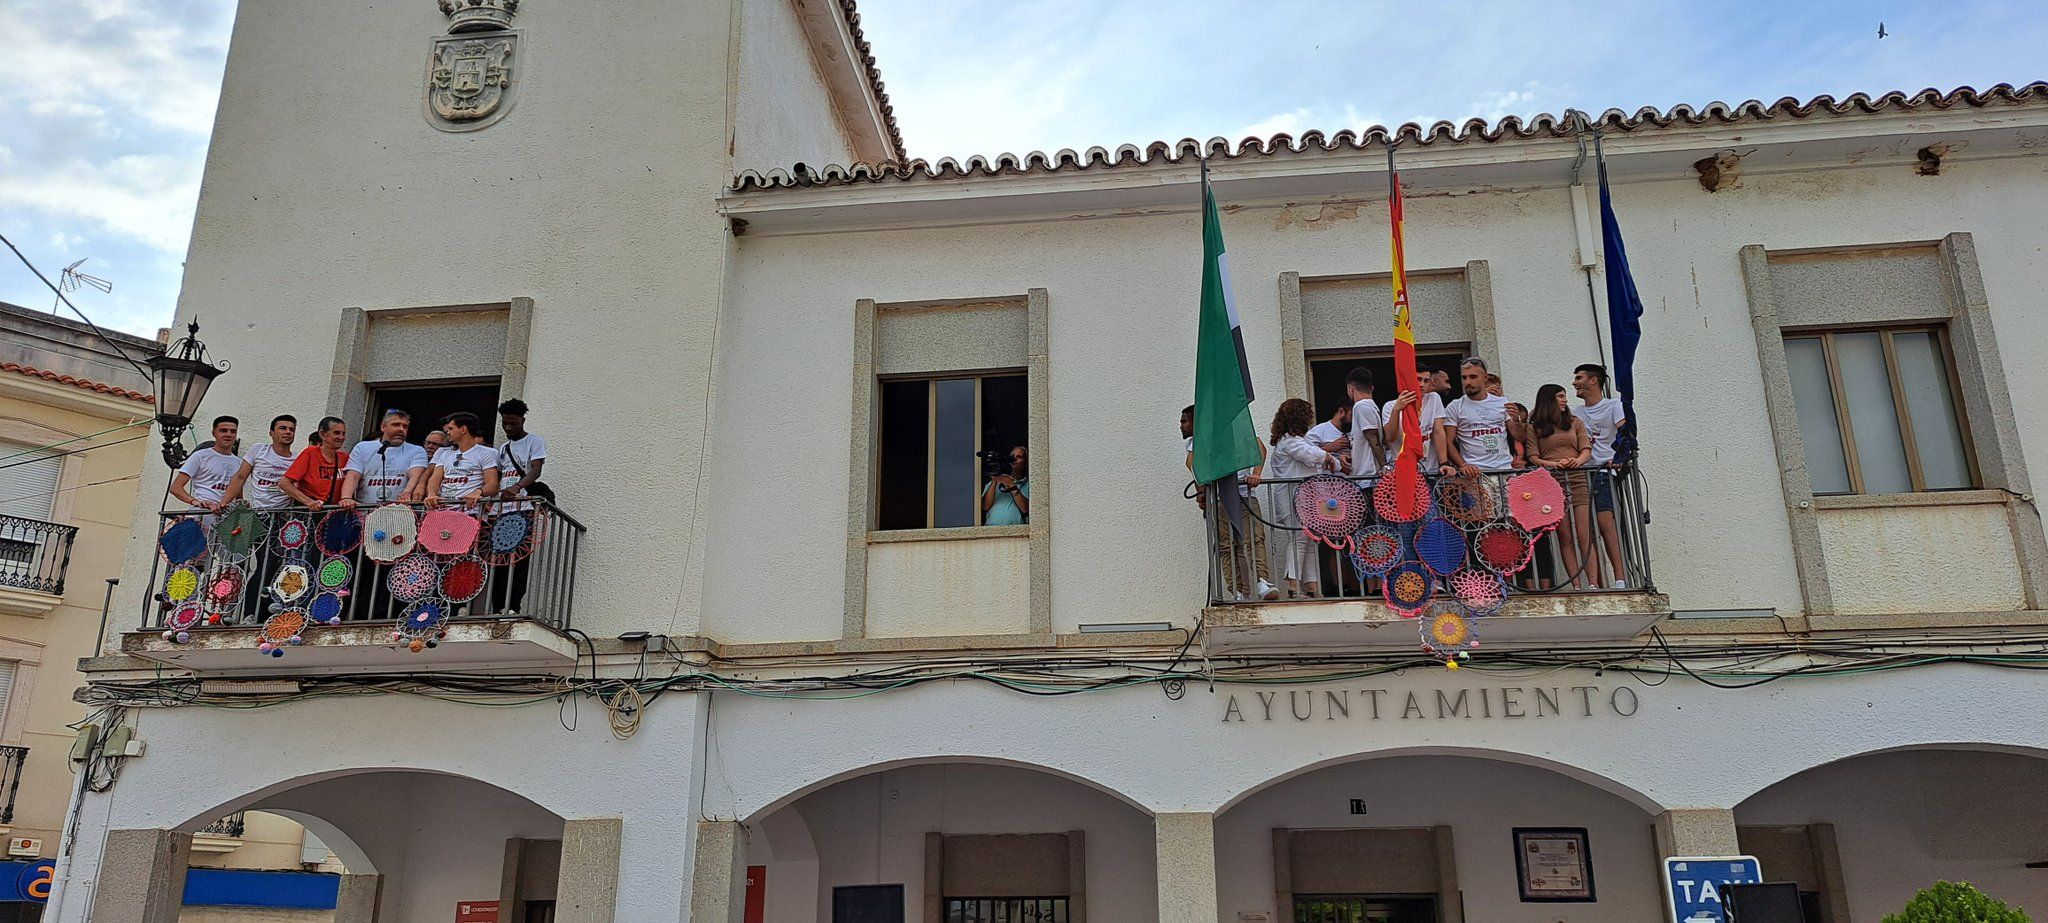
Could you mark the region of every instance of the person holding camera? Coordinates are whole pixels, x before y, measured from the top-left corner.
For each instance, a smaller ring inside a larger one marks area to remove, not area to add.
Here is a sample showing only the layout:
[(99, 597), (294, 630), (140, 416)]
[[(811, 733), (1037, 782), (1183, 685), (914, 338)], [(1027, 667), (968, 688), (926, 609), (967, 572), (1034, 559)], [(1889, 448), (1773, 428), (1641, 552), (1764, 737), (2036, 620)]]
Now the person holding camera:
[(1017, 445), (1009, 452), (1009, 473), (992, 472), (982, 496), (983, 524), (991, 526), (1024, 524), (1028, 522), (1029, 512), (1028, 452), (1025, 446)]

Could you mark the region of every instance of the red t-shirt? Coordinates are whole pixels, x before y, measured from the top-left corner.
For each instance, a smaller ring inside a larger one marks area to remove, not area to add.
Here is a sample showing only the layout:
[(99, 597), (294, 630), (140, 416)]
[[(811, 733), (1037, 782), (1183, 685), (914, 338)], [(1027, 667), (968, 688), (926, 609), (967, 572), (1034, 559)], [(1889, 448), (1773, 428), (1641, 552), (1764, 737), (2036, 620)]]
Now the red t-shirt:
[(341, 473), (346, 467), (349, 455), (346, 451), (338, 452), (336, 460), (331, 463), (323, 457), (319, 446), (308, 446), (296, 457), (284, 476), (284, 480), (294, 483), (301, 492), (326, 504), (340, 500), (340, 489)]

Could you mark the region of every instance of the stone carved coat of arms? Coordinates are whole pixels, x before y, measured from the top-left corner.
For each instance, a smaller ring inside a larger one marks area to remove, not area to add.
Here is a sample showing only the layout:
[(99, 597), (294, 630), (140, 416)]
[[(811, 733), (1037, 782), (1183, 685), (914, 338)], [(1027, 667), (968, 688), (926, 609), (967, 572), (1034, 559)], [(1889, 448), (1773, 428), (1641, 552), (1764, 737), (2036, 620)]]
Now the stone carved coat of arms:
[(435, 38), (428, 65), (426, 106), (429, 121), (442, 130), (461, 131), (485, 127), (503, 116), (513, 101), (515, 56), (521, 35), (517, 30), (449, 34)]

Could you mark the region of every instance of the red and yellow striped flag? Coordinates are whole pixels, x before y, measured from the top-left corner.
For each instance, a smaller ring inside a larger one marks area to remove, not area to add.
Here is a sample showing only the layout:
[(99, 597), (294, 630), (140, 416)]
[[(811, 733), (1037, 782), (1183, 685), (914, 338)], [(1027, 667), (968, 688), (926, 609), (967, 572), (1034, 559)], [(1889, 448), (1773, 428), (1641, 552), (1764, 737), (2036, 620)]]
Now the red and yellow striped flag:
[(1420, 422), (1420, 405), (1415, 342), (1411, 325), (1409, 300), (1405, 280), (1402, 196), (1391, 143), (1388, 150), (1392, 291), (1394, 315), (1393, 337), (1394, 355), (1394, 373), (1399, 391), (1417, 393), (1417, 399), (1401, 412), (1402, 449), (1395, 463), (1395, 486), (1402, 519), (1409, 522), (1416, 516), (1415, 501), (1421, 476), (1419, 462), (1425, 452)]

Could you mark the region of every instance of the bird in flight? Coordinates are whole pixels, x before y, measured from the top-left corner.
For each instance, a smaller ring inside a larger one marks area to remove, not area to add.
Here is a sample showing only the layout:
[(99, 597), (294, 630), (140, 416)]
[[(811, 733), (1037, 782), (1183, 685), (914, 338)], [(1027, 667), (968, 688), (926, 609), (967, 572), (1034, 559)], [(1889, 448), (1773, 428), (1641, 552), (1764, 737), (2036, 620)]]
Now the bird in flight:
[(1878, 30), (1878, 38), (1881, 40), (1886, 37), (1887, 37), (1888, 33), (1883, 22), (1881, 20)]

